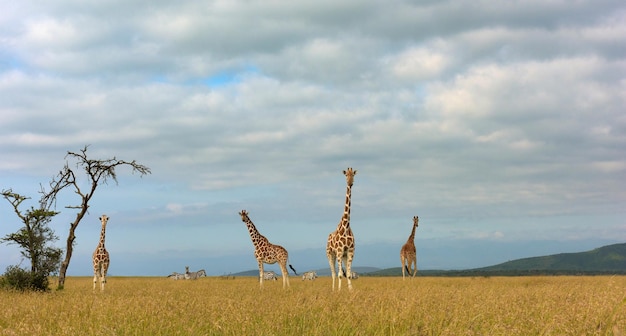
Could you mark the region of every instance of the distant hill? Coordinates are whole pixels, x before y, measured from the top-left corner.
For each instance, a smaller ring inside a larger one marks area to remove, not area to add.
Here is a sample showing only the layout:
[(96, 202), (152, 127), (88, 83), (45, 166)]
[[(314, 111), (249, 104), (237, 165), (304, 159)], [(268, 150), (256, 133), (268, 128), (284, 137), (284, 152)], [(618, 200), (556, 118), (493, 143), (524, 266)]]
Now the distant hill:
[(525, 270), (529, 271), (534, 270), (594, 272), (626, 272), (626, 243), (610, 245), (584, 252), (576, 253), (564, 253), (546, 256), (520, 259), (511, 261), (488, 267), (478, 269), (476, 270), (497, 271), (520, 270)]
[[(473, 269), (453, 271), (428, 270), (418, 271), (418, 275), (427, 276), (435, 276), (439, 275), (456, 276), (495, 275), (518, 275), (551, 274), (626, 274), (626, 243), (605, 246), (588, 251), (576, 253), (564, 253), (545, 256), (519, 259), (487, 267)], [(401, 276), (401, 267), (395, 267), (365, 274), (372, 276)]]

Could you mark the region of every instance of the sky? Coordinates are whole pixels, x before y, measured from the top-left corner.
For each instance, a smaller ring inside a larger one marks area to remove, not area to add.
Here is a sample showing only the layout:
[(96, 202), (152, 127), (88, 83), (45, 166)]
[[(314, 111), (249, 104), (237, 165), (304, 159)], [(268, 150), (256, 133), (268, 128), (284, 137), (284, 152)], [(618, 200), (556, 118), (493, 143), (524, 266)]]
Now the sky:
[[(354, 1), (157, 1), (20, 1), (0, 0), (0, 188), (31, 197), (23, 207), (35, 206), (39, 191), (68, 161), (66, 153), (88, 147), (88, 158), (134, 160), (150, 168), (152, 174), (141, 177), (120, 166), (117, 181), (99, 186), (78, 229), (68, 275), (92, 275), (91, 256), (99, 240), (101, 214), (109, 216), (105, 244), (111, 256), (109, 275), (166, 275), (176, 271), (205, 269), (210, 276), (257, 269), (251, 240), (238, 212), (246, 210), (262, 235), (289, 250), (291, 264), (299, 271), (327, 268), (325, 242), (343, 215), (346, 187), (343, 169), (357, 169), (352, 192), (351, 226), (356, 239), (355, 266), (400, 267), (399, 251), (411, 232), (413, 215), (420, 218), (415, 238), (419, 269), (463, 269), (488, 266), (514, 259), (548, 254), (584, 251), (626, 240), (626, 5), (623, 0), (539, 1)], [(60, 197), (51, 226), (60, 238), (55, 245), (63, 248), (75, 211), (65, 207), (79, 204), (78, 197), (69, 190)], [(9, 203), (0, 198), (0, 237), (15, 231), (21, 226)], [(26, 264), (15, 245), (1, 244), (0, 271), (13, 264)]]

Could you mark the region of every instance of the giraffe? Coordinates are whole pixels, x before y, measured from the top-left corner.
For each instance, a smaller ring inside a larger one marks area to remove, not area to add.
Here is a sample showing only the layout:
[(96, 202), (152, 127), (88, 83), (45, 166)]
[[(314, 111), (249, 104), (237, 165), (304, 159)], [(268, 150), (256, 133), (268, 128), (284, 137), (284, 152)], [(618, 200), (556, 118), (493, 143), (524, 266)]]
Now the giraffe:
[[(419, 217), (414, 215), (413, 220), (413, 226), (411, 234), (406, 243), (402, 247), (400, 252), (400, 256), (402, 264), (402, 270), (403, 280), (405, 277), (405, 270), (410, 276), (414, 277), (417, 272), (417, 265), (416, 248), (414, 242), (415, 232), (418, 225)], [(410, 269), (413, 268), (413, 271)]]
[(100, 279), (101, 283), (101, 291), (103, 291), (105, 286), (106, 280), (106, 276), (110, 262), (109, 254), (105, 247), (105, 235), (106, 225), (109, 219), (106, 215), (102, 215), (99, 219), (101, 220), (102, 226), (100, 236), (99, 243), (96, 249), (93, 254), (93, 266), (94, 272), (93, 289), (95, 290), (98, 279)]
[[(255, 249), (255, 256), (258, 262), (259, 270), (260, 287), (263, 288), (264, 272), (264, 263), (271, 264), (278, 262), (281, 270), (283, 281), (283, 288), (290, 286), (289, 282), (288, 273), (286, 266), (288, 262), (288, 253), (286, 249), (281, 246), (270, 243), (268, 239), (259, 233), (252, 221), (250, 219), (247, 210), (242, 210), (239, 214), (247, 227), (253, 244)], [(297, 276), (297, 273), (290, 263), (289, 266)]]
[[(329, 235), (326, 250), (328, 260), (332, 277), (332, 287), (334, 292), (335, 286), (335, 259), (337, 262), (338, 290), (341, 290), (341, 285), (342, 273), (346, 275), (349, 290), (352, 290), (351, 277), (351, 266), (354, 255), (355, 245), (355, 239), (350, 226), (351, 189), (357, 170), (353, 170), (350, 167), (342, 172), (346, 177), (347, 186), (345, 203), (343, 215), (338, 225), (336, 230)], [(345, 265), (347, 273), (344, 273), (342, 266), (342, 260)]]

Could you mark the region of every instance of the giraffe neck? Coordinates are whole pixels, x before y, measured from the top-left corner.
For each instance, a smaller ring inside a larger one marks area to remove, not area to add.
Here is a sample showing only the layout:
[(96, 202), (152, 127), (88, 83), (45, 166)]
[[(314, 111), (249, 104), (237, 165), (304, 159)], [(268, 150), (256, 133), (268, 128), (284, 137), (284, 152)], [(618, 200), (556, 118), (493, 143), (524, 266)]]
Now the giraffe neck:
[(414, 223), (411, 234), (408, 239), (407, 242), (408, 243), (414, 243), (414, 239), (416, 230), (416, 226)]
[(249, 218), (250, 217), (246, 217), (245, 223), (247, 227), (252, 241), (255, 247), (257, 247), (261, 241), (266, 240), (264, 236), (260, 234), (253, 223)]
[(102, 227), (100, 235), (100, 239), (99, 243), (98, 248), (104, 248), (105, 244), (105, 236), (106, 226), (104, 225), (102, 225)]
[(345, 228), (349, 227), (350, 221), (351, 199), (351, 187), (349, 184), (347, 187), (346, 193), (346, 197), (343, 216), (338, 226), (338, 229), (343, 228), (341, 227)]

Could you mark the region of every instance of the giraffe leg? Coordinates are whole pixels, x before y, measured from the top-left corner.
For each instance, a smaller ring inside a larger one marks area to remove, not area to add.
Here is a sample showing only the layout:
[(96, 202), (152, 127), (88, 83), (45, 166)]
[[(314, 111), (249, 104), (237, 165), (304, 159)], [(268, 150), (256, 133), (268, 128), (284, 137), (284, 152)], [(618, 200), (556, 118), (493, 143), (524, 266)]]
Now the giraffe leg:
[(288, 272), (286, 266), (286, 262), (285, 264), (281, 263), (280, 266), (282, 274), (283, 280), (283, 288), (290, 287), (289, 281), (289, 277)]
[(328, 259), (331, 273), (332, 279), (332, 289), (334, 292), (335, 288), (335, 276), (336, 278), (335, 269), (335, 259), (332, 255), (328, 254)]
[(348, 288), (351, 292), (352, 289), (352, 286), (351, 281), (352, 275), (351, 266), (353, 258), (353, 252), (348, 252), (348, 255), (344, 258), (346, 259), (347, 277)]
[(259, 264), (260, 282), (260, 288), (263, 288), (263, 283), (264, 271), (264, 267), (263, 262), (259, 261), (258, 264)]
[[(104, 270), (102, 272), (102, 280), (105, 284), (107, 282), (106, 277), (109, 270), (109, 262), (107, 261), (104, 265)], [(104, 285), (102, 285), (102, 289), (104, 290)]]
[(342, 279), (344, 272), (342, 261), (343, 257), (342, 256), (338, 256), (337, 258), (338, 270), (337, 268), (338, 286), (338, 291), (341, 290)]
[(418, 269), (417, 268), (417, 260), (415, 257), (413, 260), (414, 267), (413, 269), (413, 273), (412, 277), (415, 277), (416, 274)]
[(102, 264), (101, 273), (101, 289), (103, 292), (105, 285), (106, 281), (106, 277), (108, 269), (108, 262), (106, 262)]
[(98, 280), (98, 275), (97, 271), (94, 271), (93, 287), (93, 290), (97, 289), (96, 288), (96, 284), (99, 279)]
[(402, 267), (401, 265), (402, 273), (403, 281), (405, 278), (405, 257), (403, 256), (401, 256), (401, 261)]

